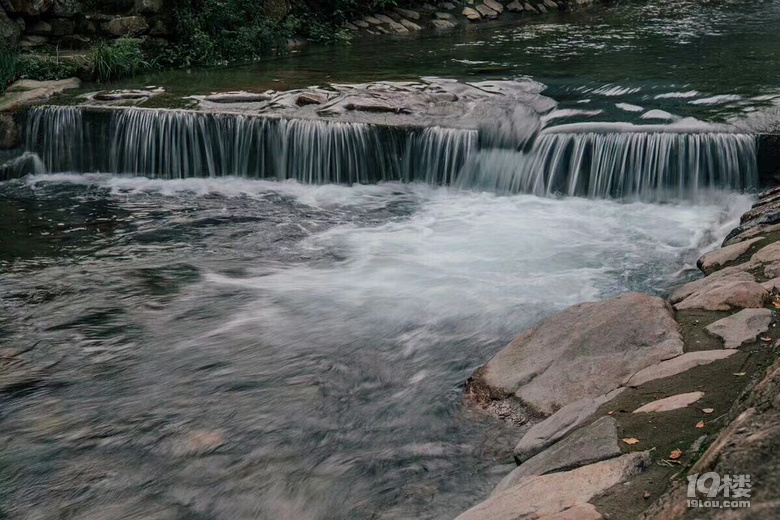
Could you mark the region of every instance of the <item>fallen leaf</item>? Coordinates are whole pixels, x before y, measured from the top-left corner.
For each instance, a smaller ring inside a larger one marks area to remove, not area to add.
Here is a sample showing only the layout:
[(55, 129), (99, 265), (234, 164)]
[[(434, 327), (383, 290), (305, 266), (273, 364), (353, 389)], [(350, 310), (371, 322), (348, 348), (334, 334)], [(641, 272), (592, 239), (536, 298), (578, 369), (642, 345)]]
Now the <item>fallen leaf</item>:
[(779, 308), (780, 308), (780, 301), (774, 301), (772, 302), (774, 307)]
[(705, 427), (705, 422), (702, 420), (696, 424), (696, 428), (701, 429)]
[(608, 415), (614, 415), (615, 411), (613, 410), (609, 411), (608, 410)]
[(710, 414), (714, 412), (714, 409), (712, 408), (706, 408), (702, 409), (702, 412), (706, 414)]
[(677, 460), (681, 458), (683, 454), (683, 452), (679, 449), (675, 449), (670, 453), (669, 458), (672, 460)]
[(741, 377), (746, 375), (746, 373), (745, 372), (741, 372), (739, 373), (733, 373), (734, 376)]
[(766, 342), (771, 342), (772, 340), (772, 338), (768, 337), (760, 337), (761, 341)]
[(645, 491), (643, 495), (643, 498), (646, 499), (650, 498), (651, 494), (649, 491)]
[(638, 439), (634, 438), (626, 438), (622, 439), (623, 442), (630, 445), (636, 444), (640, 442)]

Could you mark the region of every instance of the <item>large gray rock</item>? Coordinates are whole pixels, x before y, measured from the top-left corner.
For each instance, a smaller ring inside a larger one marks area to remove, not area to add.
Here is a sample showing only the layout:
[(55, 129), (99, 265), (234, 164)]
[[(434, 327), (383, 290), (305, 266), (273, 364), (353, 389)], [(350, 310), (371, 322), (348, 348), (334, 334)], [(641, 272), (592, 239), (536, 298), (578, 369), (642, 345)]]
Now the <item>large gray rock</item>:
[(487, 18), (494, 18), (498, 17), (498, 13), (486, 5), (484, 4), (478, 4), (475, 9), (483, 16)]
[(725, 349), (735, 349), (748, 342), (754, 341), (758, 335), (764, 333), (769, 327), (772, 321), (772, 311), (768, 309), (763, 308), (759, 309), (745, 309), (731, 316), (724, 318), (713, 323), (706, 327), (707, 332), (723, 339)]
[(709, 252), (704, 255), (698, 260), (697, 265), (705, 274), (709, 274), (717, 270), (724, 265), (737, 259), (742, 255), (746, 253), (752, 245), (762, 240), (764, 237), (758, 237), (734, 244)]
[[(636, 452), (569, 471), (521, 479), (515, 486), (493, 496), (457, 517), (456, 520), (503, 520), (569, 518), (569, 516), (552, 516), (575, 506), (580, 507), (597, 495), (639, 473), (645, 470), (650, 462), (650, 455), (646, 452)], [(591, 516), (582, 518), (599, 518)]]
[(715, 280), (744, 281), (755, 281), (755, 277), (747, 270), (761, 265), (753, 261), (747, 263), (729, 267), (723, 269), (698, 280), (693, 281), (686, 284), (674, 291), (669, 298), (670, 303), (677, 304), (695, 293), (701, 292), (709, 287)]
[(736, 350), (707, 350), (686, 353), (680, 356), (646, 368), (636, 373), (627, 382), (625, 386), (636, 387), (648, 382), (676, 375), (701, 365), (708, 364), (712, 362), (726, 358), (737, 352)]
[(517, 462), (521, 463), (555, 443), (589, 419), (601, 405), (618, 397), (625, 389), (621, 388), (595, 398), (584, 398), (566, 406), (551, 416), (529, 429), (514, 448), (514, 455)]
[(420, 20), (420, 13), (416, 11), (407, 9), (398, 8), (394, 8), (394, 11), (405, 18), (413, 20)]
[(619, 456), (621, 452), (618, 443), (617, 422), (612, 416), (604, 416), (593, 423), (575, 431), (557, 443), (523, 463), (504, 478), (493, 491), (493, 495), (499, 493), (517, 484), (521, 479), (526, 477), (573, 469), (585, 465)]
[(760, 249), (750, 258), (754, 261), (762, 263), (772, 263), (780, 261), (780, 242), (774, 242)]
[(102, 25), (103, 30), (112, 35), (118, 37), (130, 36), (142, 34), (149, 30), (148, 24), (144, 18), (140, 16), (127, 16), (114, 18)]
[(753, 281), (741, 281), (730, 278), (718, 278), (710, 280), (708, 276), (698, 290), (675, 305), (676, 310), (696, 309), (714, 311), (726, 311), (734, 309), (753, 308), (762, 308), (770, 296), (768, 291), (761, 285)]
[(16, 48), (20, 42), (21, 34), (21, 30), (18, 24), (16, 23), (7, 16), (4, 10), (0, 6), (0, 46), (7, 48)]
[(495, 399), (515, 397), (543, 414), (548, 415), (568, 404), (583, 398), (594, 398), (618, 388), (632, 375), (641, 370), (683, 353), (683, 340), (670, 306), (662, 299), (644, 294), (630, 293), (606, 301), (576, 305), (546, 319), (536, 327), (518, 337), (476, 372), (469, 386), (479, 395), (488, 395)]
[(4, 0), (3, 5), (10, 11), (8, 12), (28, 17), (37, 17), (44, 13), (48, 12), (52, 7), (54, 3), (54, 0)]
[(703, 392), (698, 391), (683, 394), (679, 394), (651, 402), (633, 411), (633, 413), (642, 413), (665, 412), (684, 408), (698, 401), (704, 396)]
[(504, 9), (503, 5), (498, 2), (495, 0), (483, 0), (484, 5), (485, 5), (497, 13), (500, 14), (502, 13)]

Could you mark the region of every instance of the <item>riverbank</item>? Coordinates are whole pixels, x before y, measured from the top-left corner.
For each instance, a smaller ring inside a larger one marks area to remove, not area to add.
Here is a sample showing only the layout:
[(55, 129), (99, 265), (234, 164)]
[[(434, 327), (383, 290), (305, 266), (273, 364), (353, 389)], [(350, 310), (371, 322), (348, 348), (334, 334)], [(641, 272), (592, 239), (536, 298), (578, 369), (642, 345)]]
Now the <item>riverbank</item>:
[(751, 509), (734, 509), (728, 518), (774, 518), (777, 514), (776, 430), (780, 425), (777, 409), (780, 333), (777, 328), (780, 254), (780, 189), (763, 191), (721, 248), (704, 255), (698, 263), (705, 277), (678, 288), (665, 299), (631, 293), (603, 302), (577, 305), (549, 318), (511, 343), (471, 377), (466, 387), (466, 402), (471, 408), (517, 425), (519, 441), (514, 451), (518, 467), (504, 478), (488, 499), (459, 516), (458, 520), (534, 518), (598, 519), (603, 518), (711, 518), (718, 509), (687, 508), (686, 495), (689, 474), (711, 472), (751, 475)]
[(496, 1), (447, 1), (436, 4), (381, 2), (370, 4), (347, 2), (328, 9), (312, 3), (293, 4), (284, 0), (268, 1), (254, 7), (231, 2), (221, 4), (208, 1), (199, 4), (186, 0), (93, 3), (68, 1), (28, 2), (19, 0), (0, 4), (0, 92), (15, 79), (58, 80), (76, 75), (83, 80), (106, 82), (160, 70), (263, 60), (308, 45), (344, 45), (356, 40), (388, 36), (411, 37), (421, 34), (446, 32), (479, 26), (485, 22), (516, 22), (527, 17), (582, 9), (593, 4), (593, 0), (531, 0), (524, 2), (501, 3)]

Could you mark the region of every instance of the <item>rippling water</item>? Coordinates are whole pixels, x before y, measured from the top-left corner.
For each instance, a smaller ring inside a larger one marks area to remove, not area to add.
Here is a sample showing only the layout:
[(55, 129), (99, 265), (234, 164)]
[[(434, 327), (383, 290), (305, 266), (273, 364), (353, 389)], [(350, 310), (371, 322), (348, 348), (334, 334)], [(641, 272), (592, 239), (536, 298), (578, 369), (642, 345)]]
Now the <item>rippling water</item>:
[(131, 510), (145, 518), (285, 519), (450, 518), (481, 498), (511, 466), (510, 449), (518, 436), (498, 424), (469, 416), (460, 405), (462, 385), (473, 369), (529, 324), (566, 305), (632, 290), (658, 292), (691, 275), (697, 254), (723, 236), (751, 200), (746, 196), (711, 191), (695, 202), (662, 205), (570, 198), (507, 197), (421, 185), (315, 186), (234, 179), (162, 181), (104, 175), (48, 175), (0, 184), (0, 213), (3, 223), (0, 348), (38, 345), (26, 355), (36, 367), (54, 366), (37, 386), (1, 398), (0, 508), (10, 517), (45, 518), (89, 513), (117, 519)]

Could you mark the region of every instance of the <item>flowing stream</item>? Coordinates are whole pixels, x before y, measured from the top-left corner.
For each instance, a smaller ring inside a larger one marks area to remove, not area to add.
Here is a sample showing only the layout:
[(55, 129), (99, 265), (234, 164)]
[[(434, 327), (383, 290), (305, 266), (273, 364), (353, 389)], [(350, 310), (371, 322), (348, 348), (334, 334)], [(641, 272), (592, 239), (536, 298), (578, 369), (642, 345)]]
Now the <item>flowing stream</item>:
[[(283, 148), (263, 140), (290, 136), (289, 129), (258, 129), (264, 122), (130, 111), (92, 134), (76, 109), (42, 109), (29, 115), (37, 156), (27, 155), (32, 174), (0, 183), (0, 348), (35, 347), (24, 355), (45, 375), (35, 384), (0, 396), (0, 517), (29, 518), (275, 519), (449, 519), (482, 499), (510, 468), (518, 429), (470, 414), (461, 404), (463, 381), (508, 341), (546, 315), (576, 303), (638, 290), (659, 295), (696, 275), (695, 262), (701, 252), (718, 244), (752, 202), (750, 190), (757, 186), (754, 137), (744, 133), (629, 131), (614, 125), (607, 132), (585, 125), (544, 130), (527, 150), (479, 149), (477, 132), (428, 129), (406, 136), (375, 135), (376, 128), (293, 123), (299, 133)], [(714, 121), (773, 106), (780, 81), (749, 61), (741, 78), (717, 67), (734, 38), (748, 55), (778, 43), (776, 30), (759, 43), (740, 36), (750, 24), (778, 20), (778, 2), (721, 2), (703, 6), (697, 2), (624, 3), (555, 21), (551, 19), (416, 42), (385, 42), (389, 52), (373, 72), (357, 69), (377, 56), (372, 45), (330, 51), (326, 70), (342, 71), (345, 81), (434, 74), (471, 78), (474, 62), (495, 63), (544, 82), (562, 109), (600, 110), (599, 122), (641, 123), (647, 108)], [(227, 80), (224, 69), (202, 73), (210, 88), (229, 88), (291, 70), (289, 82), (325, 81), (319, 56), (289, 57), (274, 64), (241, 68)], [(711, 72), (693, 74), (695, 57), (684, 55), (670, 68), (657, 61), (675, 45), (697, 50)], [(185, 94), (182, 72), (156, 78)], [(616, 51), (628, 53), (625, 70), (608, 62)], [(409, 53), (428, 57), (407, 69)], [(640, 113), (614, 104), (644, 105)]]

